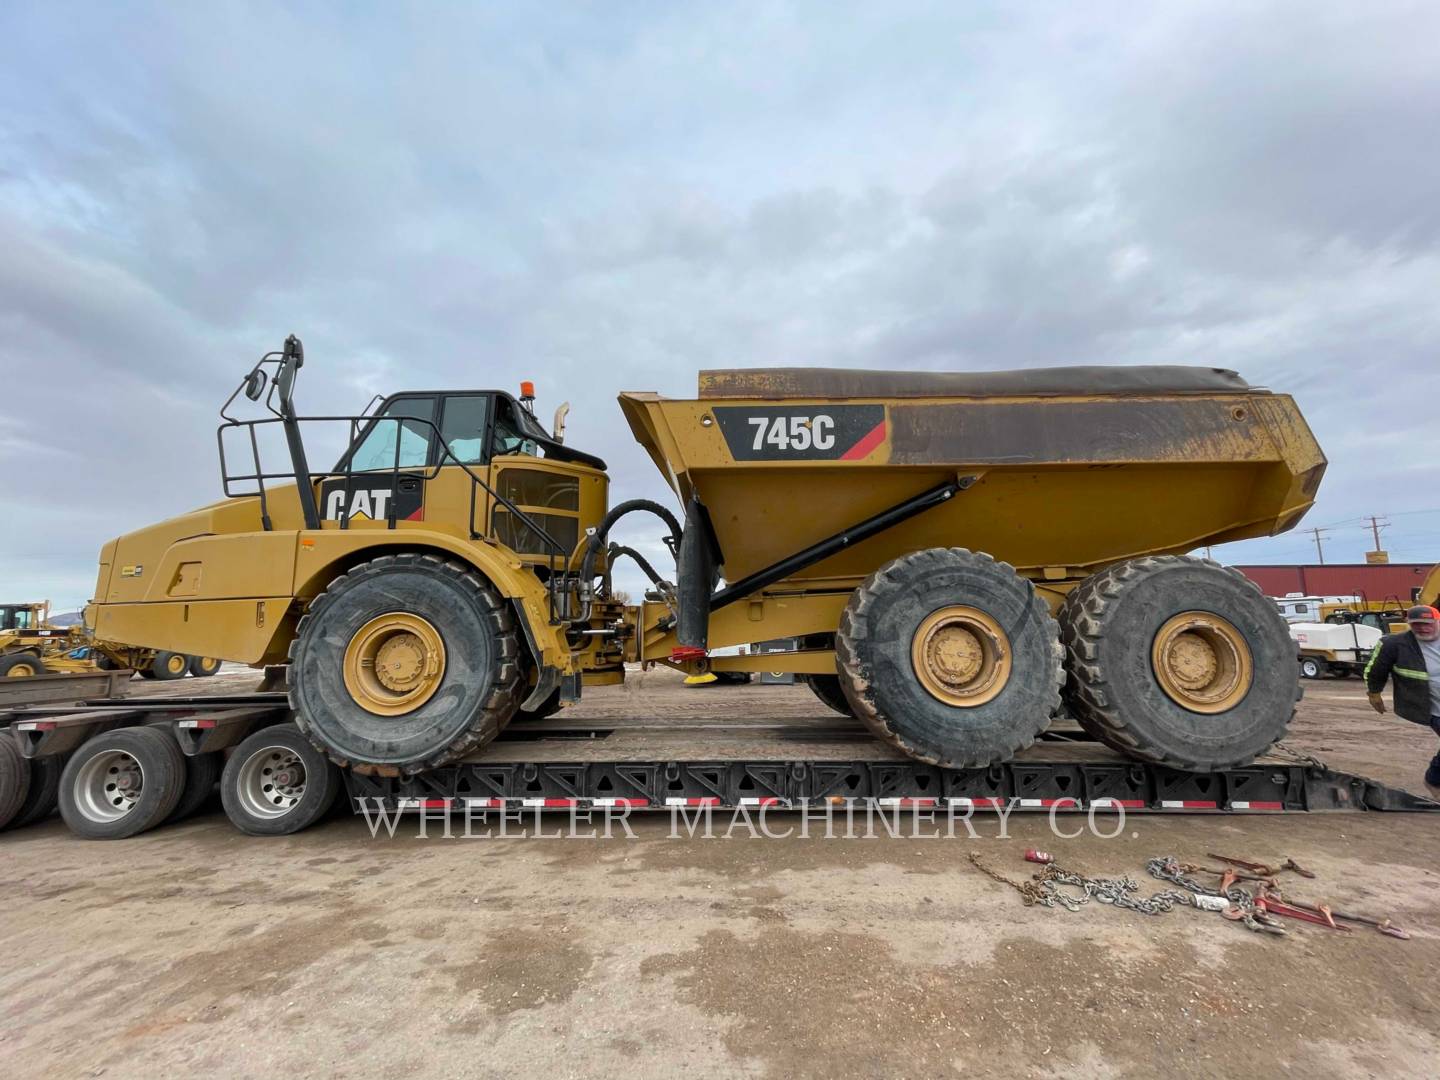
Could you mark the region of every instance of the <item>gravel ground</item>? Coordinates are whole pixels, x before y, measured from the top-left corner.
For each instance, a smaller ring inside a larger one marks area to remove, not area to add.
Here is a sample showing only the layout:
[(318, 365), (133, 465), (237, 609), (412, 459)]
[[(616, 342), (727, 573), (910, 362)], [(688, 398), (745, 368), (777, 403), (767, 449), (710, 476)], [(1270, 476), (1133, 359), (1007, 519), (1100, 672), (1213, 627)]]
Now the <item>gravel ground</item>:
[[(360, 819), (338, 818), (292, 838), (261, 840), (239, 836), (217, 811), (125, 843), (80, 843), (56, 821), (0, 836), (0, 874), (7, 900), (0, 970), (0, 1076), (354, 1076), (898, 1076), (1423, 1075), (1440, 1056), (1439, 815), (1131, 817), (1117, 839), (1057, 839), (1043, 817), (1011, 816), (1006, 839), (994, 819), (976, 818), (977, 839), (878, 839), (671, 839), (668, 815), (635, 818), (635, 839), (371, 837)], [(968, 864), (968, 851), (1017, 880), (1032, 870), (1019, 856), (1031, 845), (1053, 850), (1062, 865), (1092, 874), (1134, 874), (1150, 892), (1144, 860), (1163, 853), (1201, 862), (1211, 850), (1265, 861), (1293, 857), (1320, 876), (1291, 886), (1298, 897), (1392, 916), (1413, 934), (1411, 941), (1297, 925), (1286, 938), (1270, 938), (1188, 908), (1154, 918), (1094, 904), (1077, 912), (1033, 908)], [(1290, 742), (1336, 766), (1414, 789), (1437, 740), (1426, 730), (1370, 712), (1356, 682), (1309, 684)], [(816, 705), (801, 686), (687, 690), (655, 676), (589, 695), (581, 709), (813, 715)], [(213, 679), (205, 689), (234, 690), (255, 678), (243, 671)], [(196, 692), (193, 681), (139, 691)]]

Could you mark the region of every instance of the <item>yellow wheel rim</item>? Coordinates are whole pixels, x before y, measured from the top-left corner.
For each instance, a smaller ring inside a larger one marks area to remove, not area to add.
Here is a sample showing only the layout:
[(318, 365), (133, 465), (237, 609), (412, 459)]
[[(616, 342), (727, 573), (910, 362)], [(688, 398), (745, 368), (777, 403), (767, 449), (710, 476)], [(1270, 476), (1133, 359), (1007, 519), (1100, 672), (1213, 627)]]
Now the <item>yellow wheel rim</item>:
[(201, 657), (198, 665), (201, 670), (207, 672), (218, 671), (221, 662), (217, 659), (212, 657)]
[(445, 668), (445, 648), (438, 631), (426, 620), (413, 614), (396, 612), (383, 615), (369, 621), (352, 637), (344, 656), (343, 671), (346, 688), (357, 704), (375, 715), (394, 716), (413, 711), (431, 698), (441, 683)]
[(1253, 657), (1241, 632), (1227, 620), (1213, 613), (1190, 611), (1173, 616), (1158, 631), (1152, 644), (1152, 666), (1162, 690), (1174, 701), (1189, 711), (1205, 714), (1220, 713), (1233, 707), (1247, 694), (1253, 681)]
[(27, 660), (19, 663), (11, 667), (7, 673), (7, 677), (26, 677), (35, 676), (41, 673), (42, 669), (33, 661)]
[(974, 707), (993, 700), (1006, 687), (1011, 670), (1012, 656), (1007, 634), (991, 616), (973, 607), (954, 605), (933, 612), (918, 627), (912, 639), (912, 663), (917, 676), (927, 692), (942, 702), (959, 707)]
[(174, 654), (166, 660), (166, 668), (169, 673), (178, 675), (184, 673), (188, 666), (188, 658), (180, 654)]

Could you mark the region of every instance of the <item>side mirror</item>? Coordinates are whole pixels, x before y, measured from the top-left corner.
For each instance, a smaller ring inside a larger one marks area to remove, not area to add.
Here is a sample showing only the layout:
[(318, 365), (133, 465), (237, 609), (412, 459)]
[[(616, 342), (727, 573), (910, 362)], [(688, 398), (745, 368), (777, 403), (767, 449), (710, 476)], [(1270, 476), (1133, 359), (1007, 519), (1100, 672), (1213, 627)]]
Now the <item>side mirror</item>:
[(246, 378), (244, 386), (245, 396), (252, 401), (258, 401), (263, 394), (266, 384), (266, 374), (258, 368), (251, 371)]

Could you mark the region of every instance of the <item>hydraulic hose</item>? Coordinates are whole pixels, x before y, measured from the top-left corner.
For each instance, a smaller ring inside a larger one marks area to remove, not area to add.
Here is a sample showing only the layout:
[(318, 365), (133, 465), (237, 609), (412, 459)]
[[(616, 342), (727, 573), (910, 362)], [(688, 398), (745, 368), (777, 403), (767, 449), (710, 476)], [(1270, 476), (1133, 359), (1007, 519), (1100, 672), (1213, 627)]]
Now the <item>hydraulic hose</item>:
[[(592, 600), (588, 594), (595, 573), (594, 566), (597, 555), (606, 547), (609, 532), (622, 517), (633, 512), (648, 512), (658, 517), (668, 526), (670, 533), (667, 543), (673, 553), (678, 550), (682, 533), (679, 521), (669, 509), (651, 500), (639, 499), (623, 502), (611, 508), (589, 538), (582, 562), (581, 583), (587, 594), (580, 622), (588, 622), (591, 614)], [(649, 571), (653, 580), (655, 576), (652, 567)]]

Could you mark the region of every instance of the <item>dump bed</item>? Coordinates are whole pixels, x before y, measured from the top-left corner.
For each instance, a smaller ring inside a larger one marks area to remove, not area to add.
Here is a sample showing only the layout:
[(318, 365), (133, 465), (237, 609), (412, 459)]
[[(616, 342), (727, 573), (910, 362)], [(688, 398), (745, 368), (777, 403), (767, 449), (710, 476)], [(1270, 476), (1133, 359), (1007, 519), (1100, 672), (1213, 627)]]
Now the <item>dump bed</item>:
[(652, 393), (623, 393), (619, 401), (633, 431), (682, 500), (698, 499), (708, 511), (728, 580), (735, 581), (958, 475), (978, 478), (956, 498), (802, 571), (802, 578), (859, 578), (896, 556), (925, 547), (958, 545), (986, 551), (1025, 570), (1064, 569), (1066, 576), (1135, 555), (1188, 551), (1204, 545), (1276, 533), (1291, 528), (1312, 504), (1326, 460), (1292, 398), (1250, 385), (1228, 369), (1180, 367), (1071, 367), (988, 373), (896, 372), (801, 368), (706, 371), (695, 400), (671, 400)]

